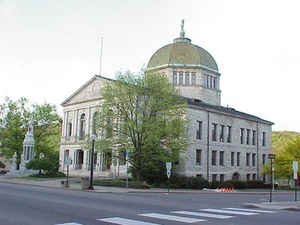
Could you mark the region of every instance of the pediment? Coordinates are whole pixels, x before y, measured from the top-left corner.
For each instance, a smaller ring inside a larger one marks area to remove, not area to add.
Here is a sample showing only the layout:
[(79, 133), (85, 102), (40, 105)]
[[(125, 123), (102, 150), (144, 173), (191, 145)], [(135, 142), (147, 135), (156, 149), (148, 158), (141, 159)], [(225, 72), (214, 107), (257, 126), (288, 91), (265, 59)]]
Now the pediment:
[(95, 76), (80, 88), (72, 95), (62, 103), (63, 106), (68, 105), (85, 102), (88, 101), (96, 99), (101, 98), (101, 88), (104, 87), (105, 83), (106, 82), (110, 82), (110, 80), (97, 76)]

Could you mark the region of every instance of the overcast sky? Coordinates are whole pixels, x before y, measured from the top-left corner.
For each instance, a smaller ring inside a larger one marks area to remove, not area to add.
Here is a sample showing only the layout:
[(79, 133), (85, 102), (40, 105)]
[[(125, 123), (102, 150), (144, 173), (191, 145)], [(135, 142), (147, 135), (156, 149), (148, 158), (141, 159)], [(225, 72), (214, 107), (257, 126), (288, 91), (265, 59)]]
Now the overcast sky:
[(147, 64), (152, 54), (162, 46), (172, 42), (174, 38), (179, 37), (181, 19), (185, 19), (186, 37), (191, 38), (193, 43), (204, 48), (212, 54), (218, 64), (221, 75), (222, 105), (229, 105), (237, 110), (249, 113), (274, 122), (273, 130), (291, 130), (300, 132), (299, 85), (300, 81), (299, 64), (300, 54), (299, 1), (253, 0), (249, 1), (233, 0), (142, 0), (24, 0), (0, 0), (0, 99), (2, 103), (5, 96), (15, 99), (24, 96), (34, 103), (55, 103), (61, 113), (61, 103), (95, 74), (99, 74), (100, 36), (104, 36), (102, 75), (113, 78), (117, 71), (126, 70), (137, 71)]

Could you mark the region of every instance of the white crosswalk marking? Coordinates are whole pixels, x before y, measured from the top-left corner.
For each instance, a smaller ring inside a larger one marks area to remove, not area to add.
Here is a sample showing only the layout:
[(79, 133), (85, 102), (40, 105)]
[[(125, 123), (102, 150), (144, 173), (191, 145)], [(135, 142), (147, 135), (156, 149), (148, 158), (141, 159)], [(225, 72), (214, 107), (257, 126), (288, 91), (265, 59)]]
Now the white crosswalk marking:
[(155, 218), (169, 220), (181, 222), (188, 223), (192, 223), (196, 222), (207, 221), (205, 220), (192, 218), (184, 217), (175, 216), (171, 215), (155, 213), (148, 213), (146, 214), (140, 214), (138, 215), (143, 216)]
[(198, 212), (182, 211), (172, 211), (171, 213), (183, 214), (185, 215), (198, 216), (211, 218), (226, 219), (234, 217), (235, 216), (221, 215), (216, 214), (204, 213)]
[(135, 220), (128, 219), (117, 217), (113, 217), (111, 218), (97, 219), (98, 221), (109, 222), (107, 223), (112, 223), (120, 225), (158, 225), (160, 224), (146, 222)]
[(253, 212), (262, 213), (277, 213), (274, 211), (260, 210), (247, 209), (241, 208), (223, 208), (226, 209), (232, 210), (243, 211)]
[(200, 211), (212, 212), (217, 213), (233, 214), (240, 215), (255, 215), (259, 213), (246, 212), (236, 211), (228, 210), (212, 209), (200, 209)]
[(75, 223), (71, 222), (73, 223), (70, 223), (58, 224), (55, 225), (81, 225), (83, 224)]

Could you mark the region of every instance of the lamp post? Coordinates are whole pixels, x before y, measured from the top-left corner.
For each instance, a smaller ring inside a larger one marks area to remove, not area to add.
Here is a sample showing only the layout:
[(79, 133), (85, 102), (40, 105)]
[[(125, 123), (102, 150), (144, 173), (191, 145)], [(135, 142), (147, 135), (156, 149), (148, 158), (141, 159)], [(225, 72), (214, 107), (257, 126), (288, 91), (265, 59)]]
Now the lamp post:
[(90, 190), (94, 190), (93, 183), (93, 176), (94, 160), (94, 151), (96, 136), (94, 133), (92, 136), (92, 142), (91, 157), (91, 161), (90, 176), (90, 186), (87, 188)]
[(272, 202), (272, 197), (273, 183), (274, 183), (273, 178), (274, 173), (273, 166), (273, 159), (275, 159), (275, 154), (268, 154), (268, 157), (271, 161), (271, 180), (270, 195), (269, 202)]

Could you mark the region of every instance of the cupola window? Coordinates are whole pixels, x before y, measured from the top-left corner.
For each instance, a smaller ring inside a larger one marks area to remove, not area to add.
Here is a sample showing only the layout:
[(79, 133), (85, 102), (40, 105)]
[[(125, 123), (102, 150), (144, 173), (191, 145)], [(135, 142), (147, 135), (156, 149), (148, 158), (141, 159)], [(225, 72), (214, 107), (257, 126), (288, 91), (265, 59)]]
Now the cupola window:
[(196, 74), (197, 73), (193, 72), (191, 74), (191, 83), (192, 85), (196, 85)]
[(179, 85), (183, 85), (183, 73), (181, 70), (179, 73)]
[(185, 73), (185, 85), (190, 85), (190, 74), (187, 70)]
[(176, 86), (177, 84), (177, 71), (173, 71), (173, 85)]

